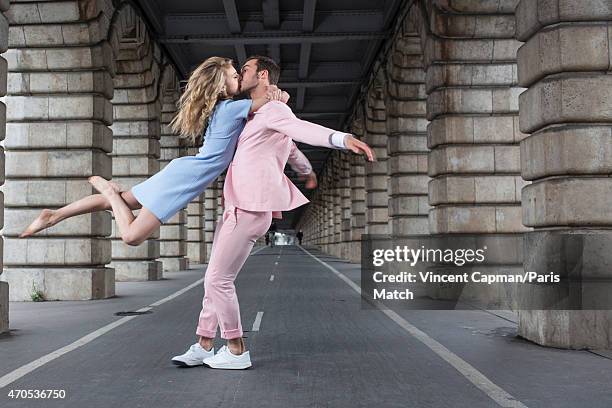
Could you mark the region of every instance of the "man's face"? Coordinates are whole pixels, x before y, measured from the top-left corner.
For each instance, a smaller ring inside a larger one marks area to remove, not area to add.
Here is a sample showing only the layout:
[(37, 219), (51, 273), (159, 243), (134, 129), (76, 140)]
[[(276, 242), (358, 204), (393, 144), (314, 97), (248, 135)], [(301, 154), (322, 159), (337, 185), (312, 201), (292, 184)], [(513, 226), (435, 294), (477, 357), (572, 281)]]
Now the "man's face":
[(243, 66), (241, 70), (241, 76), (240, 91), (244, 93), (244, 92), (248, 92), (257, 86), (259, 82), (259, 77), (258, 77), (256, 60), (253, 59), (246, 62)]

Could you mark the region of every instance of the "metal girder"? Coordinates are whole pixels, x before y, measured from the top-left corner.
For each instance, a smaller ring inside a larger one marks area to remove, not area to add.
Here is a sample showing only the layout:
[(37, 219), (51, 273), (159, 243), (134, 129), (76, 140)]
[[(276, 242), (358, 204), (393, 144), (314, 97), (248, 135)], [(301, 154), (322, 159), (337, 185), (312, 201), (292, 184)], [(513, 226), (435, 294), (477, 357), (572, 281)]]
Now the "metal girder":
[[(298, 74), (298, 78), (303, 79), (307, 78), (311, 52), (312, 47), (312, 43), (300, 43), (300, 50)], [(316, 3), (316, 0), (306, 0), (304, 3), (304, 16), (302, 24), (302, 28), (304, 32), (312, 32), (314, 28), (314, 19)], [(297, 109), (303, 109), (304, 105), (306, 91), (304, 86), (300, 86), (298, 89), (297, 103), (296, 105)]]
[[(343, 26), (346, 31), (354, 31), (356, 27), (381, 26), (385, 17), (383, 11), (379, 9), (369, 10), (355, 10), (317, 11), (317, 25), (322, 25), (324, 30), (326, 27)], [(197, 27), (201, 30), (220, 27), (224, 25), (226, 17), (224, 13), (178, 13), (165, 15), (164, 19), (169, 33), (180, 35), (173, 30), (183, 30)], [(313, 31), (304, 28), (304, 23), (310, 23), (310, 16), (302, 11), (285, 11), (278, 14), (283, 27), (290, 27), (295, 30), (306, 31)], [(242, 11), (240, 15), (240, 20), (243, 25), (242, 30), (248, 31), (252, 28), (261, 27), (264, 19), (263, 13), (258, 11)], [(312, 0), (305, 0), (305, 9)]]
[[(307, 78), (312, 47), (312, 43), (302, 43), (300, 46), (300, 52), (299, 61), (298, 76), (301, 80)], [(304, 0), (304, 12), (302, 24), (302, 30), (305, 32), (312, 32), (314, 28), (316, 0)], [(298, 89), (297, 106), (296, 104), (297, 109), (303, 109), (304, 105), (306, 91), (305, 87), (301, 86)]]
[(269, 28), (276, 28), (280, 25), (279, 4), (279, 0), (262, 0), (262, 8), (264, 27)]
[(298, 87), (296, 102), (296, 108), (299, 110), (303, 109), (304, 105), (305, 95), (305, 87), (303, 86), (299, 86), (301, 87)]
[(302, 21), (302, 28), (304, 32), (312, 32), (314, 29), (315, 16), (316, 0), (304, 0), (304, 9)]
[[(228, 26), (231, 33), (241, 33), (241, 27), (239, 19), (236, 5), (235, 0), (223, 0), (223, 4), (227, 21)], [(234, 46), (235, 52), (239, 63), (241, 64), (247, 59), (245, 46), (242, 44), (237, 44)]]
[(243, 33), (239, 35), (196, 35), (174, 36), (160, 36), (159, 41), (164, 44), (171, 43), (204, 43), (212, 45), (216, 45), (255, 44), (265, 45), (270, 44), (329, 43), (345, 41), (379, 40), (388, 38), (391, 33), (378, 31), (374, 32), (351, 32), (303, 33), (271, 31), (264, 31), (256, 33)]
[(228, 23), (229, 28), (231, 33), (240, 33), (242, 29), (241, 28), (240, 22), (236, 5), (235, 0), (223, 0), (223, 5), (225, 12), (225, 17)]
[(344, 114), (344, 112), (294, 112), (295, 115), (301, 118), (315, 118), (327, 116), (340, 116)]
[[(280, 25), (279, 4), (279, 0), (262, 0), (262, 6), (263, 20), (264, 28), (269, 29), (278, 29)], [(280, 44), (271, 44), (267, 46), (268, 56), (272, 58), (276, 62), (279, 64), (281, 63)]]
[(344, 86), (351, 85), (360, 84), (362, 80), (361, 78), (357, 79), (341, 80), (337, 80), (305, 81), (286, 81), (280, 80), (278, 86), (281, 88), (294, 88), (307, 87), (312, 88), (317, 87), (340, 86)]

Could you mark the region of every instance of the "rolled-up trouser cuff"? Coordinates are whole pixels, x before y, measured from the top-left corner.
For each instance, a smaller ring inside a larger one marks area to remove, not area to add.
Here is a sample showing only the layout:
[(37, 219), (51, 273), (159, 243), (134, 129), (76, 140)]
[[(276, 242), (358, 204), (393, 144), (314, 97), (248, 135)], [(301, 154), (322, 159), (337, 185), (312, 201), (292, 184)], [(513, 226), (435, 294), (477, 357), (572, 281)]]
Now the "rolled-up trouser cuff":
[(221, 337), (228, 340), (242, 337), (243, 333), (241, 329), (235, 329), (231, 330), (225, 330), (227, 331), (222, 330), (221, 333)]
[(197, 329), (196, 332), (197, 335), (204, 337), (211, 338), (215, 338), (216, 336), (216, 330), (215, 332), (199, 329)]

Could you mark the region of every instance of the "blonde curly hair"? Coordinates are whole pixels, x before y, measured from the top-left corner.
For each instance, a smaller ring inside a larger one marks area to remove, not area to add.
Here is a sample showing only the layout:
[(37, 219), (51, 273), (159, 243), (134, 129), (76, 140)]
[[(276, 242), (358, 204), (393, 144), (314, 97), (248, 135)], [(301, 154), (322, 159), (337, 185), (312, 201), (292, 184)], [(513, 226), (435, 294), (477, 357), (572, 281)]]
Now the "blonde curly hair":
[(181, 138), (188, 138), (191, 145), (195, 145), (198, 138), (203, 132), (218, 100), (230, 98), (226, 90), (226, 69), (232, 66), (233, 62), (230, 58), (216, 57), (209, 57), (193, 71), (188, 80), (184, 91), (179, 100), (179, 111), (170, 123), (171, 128), (175, 133), (179, 133)]

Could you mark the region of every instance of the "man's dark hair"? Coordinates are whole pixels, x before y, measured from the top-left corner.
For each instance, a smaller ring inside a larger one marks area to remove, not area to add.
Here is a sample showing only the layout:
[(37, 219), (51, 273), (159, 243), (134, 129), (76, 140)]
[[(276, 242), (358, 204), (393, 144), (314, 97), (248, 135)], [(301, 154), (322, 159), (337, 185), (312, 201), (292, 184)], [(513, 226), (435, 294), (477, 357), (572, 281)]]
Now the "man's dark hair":
[(255, 55), (248, 58), (247, 57), (247, 61), (252, 60), (256, 60), (257, 71), (255, 72), (260, 72), (264, 70), (268, 70), (268, 75), (269, 81), (271, 85), (277, 85), (279, 80), (280, 74), (280, 68), (278, 64), (271, 58), (265, 56)]

